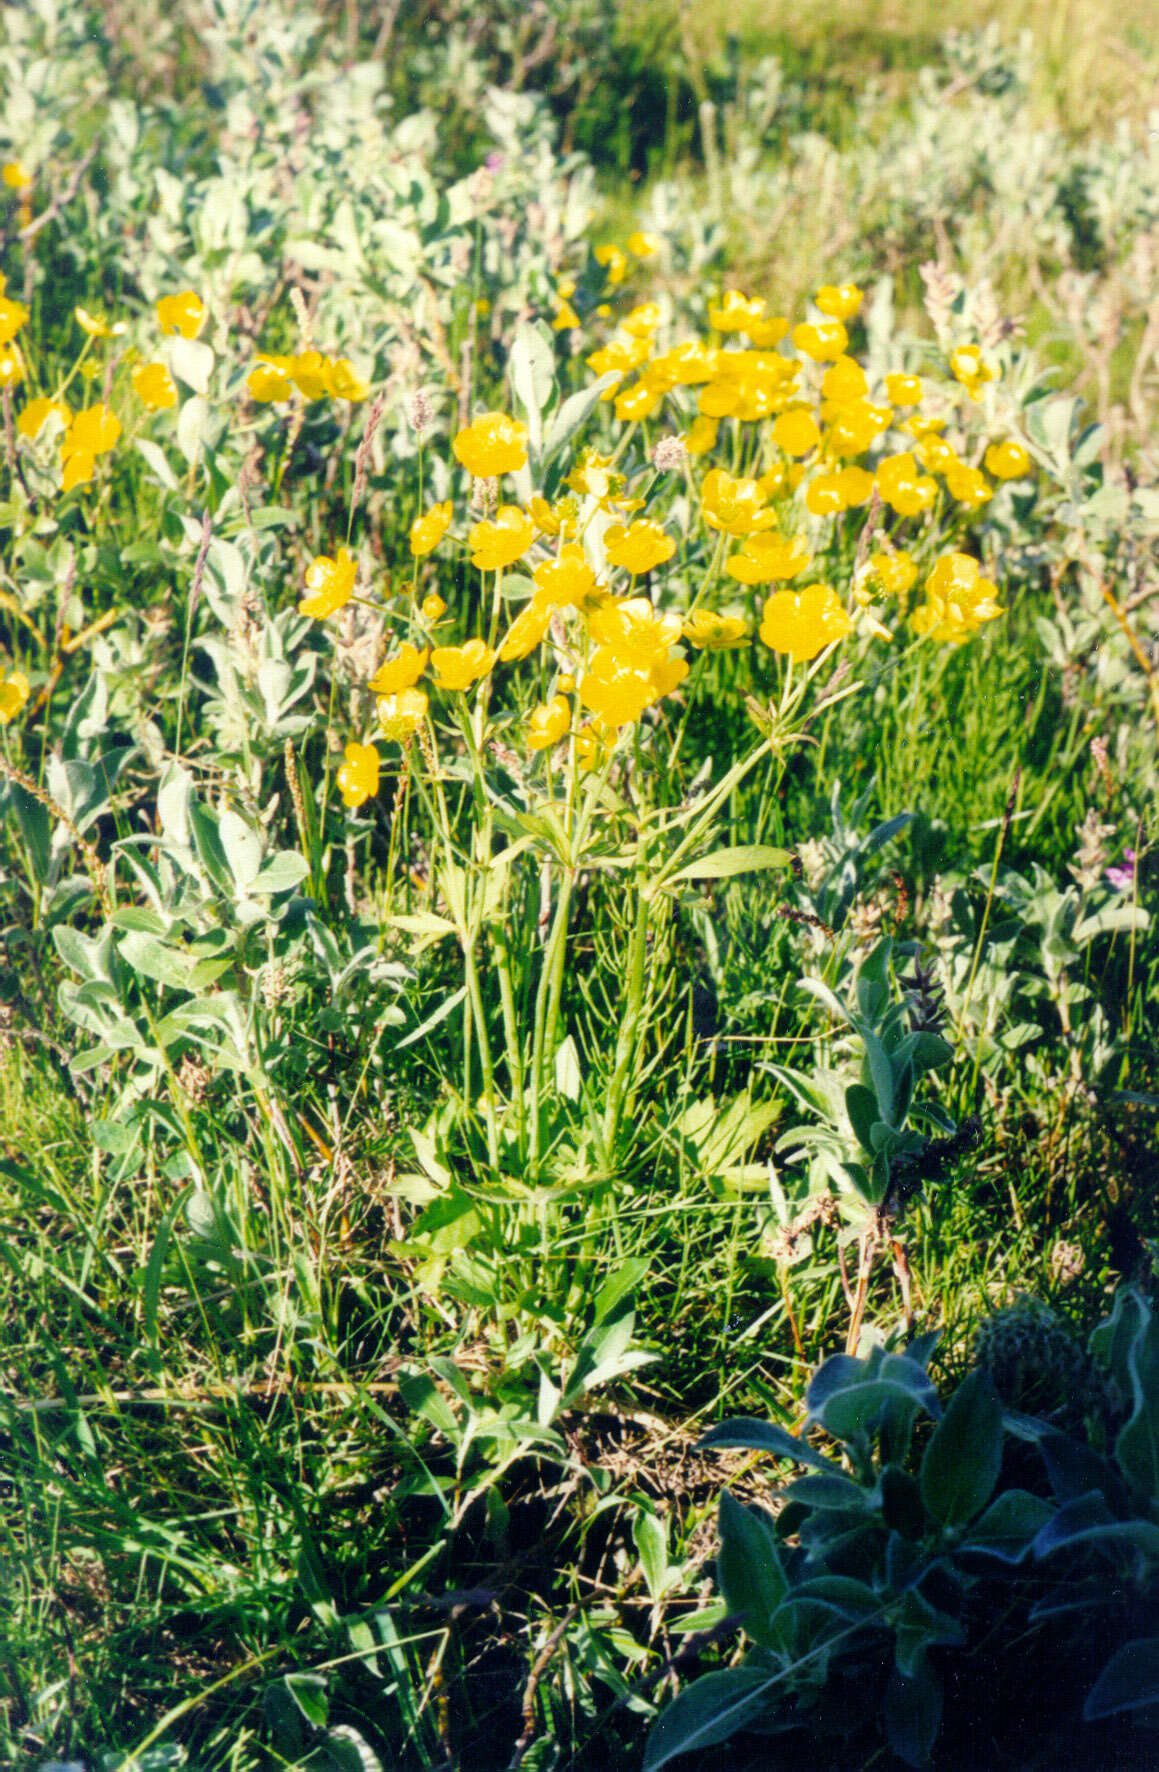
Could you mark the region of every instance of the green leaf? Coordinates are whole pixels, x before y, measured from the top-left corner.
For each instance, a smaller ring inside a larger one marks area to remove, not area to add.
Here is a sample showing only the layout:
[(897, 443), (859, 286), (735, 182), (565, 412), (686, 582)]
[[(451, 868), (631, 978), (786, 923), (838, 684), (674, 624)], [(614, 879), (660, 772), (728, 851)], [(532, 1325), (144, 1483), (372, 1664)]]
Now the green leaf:
[(908, 1677), (895, 1667), (882, 1700), (882, 1714), (890, 1747), (907, 1765), (916, 1767), (927, 1764), (939, 1731), (943, 1704), (943, 1696), (941, 1684), (923, 1653), (916, 1662), (912, 1676)]
[(638, 1508), (633, 1524), (633, 1539), (651, 1598), (657, 1602), (666, 1590), (668, 1569), (668, 1550), (667, 1533), (663, 1524), (656, 1516), (643, 1508)]
[[(621, 378), (616, 372), (608, 372), (595, 382), (583, 388), (563, 401), (548, 425), (542, 448), (542, 462), (545, 469), (563, 451), (585, 422), (605, 391), (618, 383)], [(558, 480), (558, 473), (554, 473), (545, 480), (545, 494), (550, 497)]]
[(531, 449), (538, 455), (543, 439), (542, 412), (550, 401), (554, 385), (555, 358), (551, 332), (544, 322), (532, 323), (524, 321), (518, 326), (509, 359), (508, 372), (514, 394), (527, 415)]
[(824, 1472), (839, 1473), (840, 1467), (803, 1440), (797, 1438), (778, 1425), (753, 1418), (737, 1418), (714, 1425), (697, 1442), (698, 1449), (713, 1448), (734, 1448), (764, 1451), (778, 1458), (809, 1466)]
[(413, 1044), (430, 1032), (452, 1013), (466, 999), (468, 986), (464, 985), (449, 995), (421, 1025), (396, 1044), (396, 1050), (400, 1050)]
[(1036, 1535), (1056, 1512), (1049, 1502), (1024, 1490), (1015, 1488), (1001, 1493), (975, 1523), (962, 1547), (981, 1551), (1006, 1563), (1018, 1564), (1030, 1553)]
[(845, 1105), (856, 1137), (866, 1151), (873, 1152), (872, 1132), (875, 1125), (881, 1122), (876, 1094), (861, 1084), (854, 1084), (845, 1090)]
[(677, 1757), (719, 1744), (762, 1717), (768, 1707), (770, 1691), (778, 1677), (749, 1666), (709, 1673), (692, 1682), (661, 1715), (650, 1733), (641, 1772), (657, 1772)]
[(977, 1515), (992, 1495), (1001, 1465), (1003, 1432), (1001, 1404), (987, 1376), (979, 1370), (971, 1371), (957, 1389), (927, 1447), (922, 1463), (920, 1477), (923, 1501), (930, 1517), (943, 1526), (962, 1526)]
[(683, 881), (729, 878), (746, 872), (775, 868), (787, 869), (791, 863), (790, 853), (783, 849), (765, 845), (743, 845), (719, 849), (683, 867), (665, 879), (664, 884), (670, 885)]
[(717, 1561), (718, 1582), (731, 1612), (740, 1614), (747, 1634), (764, 1647), (774, 1647), (778, 1639), (772, 1625), (773, 1615), (785, 1597), (789, 1585), (782, 1566), (772, 1521), (755, 1509), (741, 1504), (726, 1488), (720, 1496), (720, 1519), (721, 1548)]
[(1131, 1639), (1118, 1650), (1103, 1669), (1083, 1706), (1083, 1719), (1089, 1721), (1126, 1710), (1140, 1709), (1159, 1703), (1159, 1637)]
[(291, 890), (300, 884), (309, 874), (309, 865), (301, 854), (292, 850), (284, 850), (275, 854), (250, 883), (250, 890), (255, 893), (276, 894)]

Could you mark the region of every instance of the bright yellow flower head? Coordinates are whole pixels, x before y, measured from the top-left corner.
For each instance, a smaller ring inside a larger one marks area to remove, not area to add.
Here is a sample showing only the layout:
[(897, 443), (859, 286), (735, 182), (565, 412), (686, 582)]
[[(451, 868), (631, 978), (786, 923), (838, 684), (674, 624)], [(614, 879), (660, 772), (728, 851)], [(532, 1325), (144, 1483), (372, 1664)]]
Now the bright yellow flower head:
[(580, 317), (569, 300), (562, 300), (551, 322), (552, 329), (556, 331), (573, 330), (581, 325)]
[(416, 558), (425, 556), (433, 552), (445, 535), (452, 521), (453, 509), (450, 500), (434, 506), (412, 522), (409, 534), (410, 553)]
[(719, 306), (710, 306), (708, 310), (709, 325), (717, 331), (728, 333), (742, 331), (750, 331), (751, 326), (759, 324), (764, 316), (767, 303), (760, 297), (749, 298), (736, 290), (726, 290)]
[(8, 672), (4, 667), (0, 665), (0, 724), (6, 725), (19, 714), (29, 699), (30, 687), (28, 679), (19, 671)]
[(431, 592), (424, 597), (420, 606), (423, 619), (430, 624), (436, 623), (445, 612), (447, 606), (443, 598), (436, 593)]
[(428, 703), (426, 694), (412, 687), (380, 698), (378, 708), (380, 729), (385, 739), (392, 741), (400, 741), (411, 736), (426, 714)]
[(0, 347), (0, 388), (14, 387), (24, 380), (25, 374), (24, 362), (20, 350), (14, 345), (10, 344)]
[(737, 538), (776, 526), (776, 515), (767, 505), (765, 495), (755, 479), (735, 478), (722, 469), (713, 469), (706, 475), (701, 491), (701, 508), (708, 528)]
[(78, 305), (74, 311), (75, 317), (82, 330), (90, 337), (104, 339), (122, 335), (128, 331), (127, 322), (121, 321), (113, 324), (101, 313), (93, 312)]
[(622, 422), (635, 422), (650, 417), (659, 405), (662, 397), (660, 392), (641, 381), (621, 392), (615, 393), (613, 410), (616, 418)]
[(473, 424), (458, 433), (452, 441), (452, 448), (456, 458), (473, 478), (486, 478), (520, 470), (527, 460), (527, 426), (503, 413), (487, 412), (476, 419)]
[(628, 261), (623, 251), (615, 244), (603, 244), (595, 248), (594, 255), (596, 262), (605, 269), (609, 284), (615, 286), (624, 281), (628, 270)]
[(702, 609), (686, 618), (683, 625), (683, 636), (696, 648), (711, 651), (733, 650), (747, 645), (750, 633), (749, 625), (744, 619)]
[(918, 568), (908, 551), (899, 549), (891, 553), (879, 552), (871, 556), (869, 563), (870, 573), (884, 592), (901, 597), (916, 583)]
[(605, 535), (606, 555), (610, 564), (625, 568), (634, 576), (647, 572), (671, 558), (676, 550), (675, 540), (656, 523), (647, 519), (638, 519), (627, 528), (623, 524), (610, 525)]
[(380, 762), (375, 746), (352, 743), (345, 746), (345, 762), (338, 768), (336, 780), (346, 808), (355, 809), (376, 794), (379, 786)]
[(853, 624), (830, 586), (823, 584), (814, 584), (803, 588), (799, 593), (784, 591), (773, 593), (765, 603), (760, 629), (760, 638), (774, 650), (785, 652), (796, 662), (807, 661), (850, 631)]
[(885, 381), (886, 394), (892, 404), (899, 407), (915, 406), (920, 403), (923, 395), (921, 380), (915, 373), (894, 372), (886, 376)]
[(368, 686), (374, 694), (385, 696), (395, 695), (401, 691), (412, 688), (418, 681), (426, 667), (430, 655), (428, 648), (419, 649), (407, 641), (401, 645), (399, 652), (386, 660), (369, 680)]
[(31, 401), (24, 407), (16, 421), (17, 429), (22, 435), (31, 440), (36, 437), (51, 415), (55, 414), (67, 428), (71, 418), (70, 410), (65, 402), (48, 398), (39, 398)]
[(844, 321), (858, 314), (864, 298), (862, 290), (851, 282), (837, 286), (824, 286), (818, 290), (814, 298), (816, 307), (828, 318), (839, 321)]
[(803, 406), (798, 406), (780, 414), (773, 424), (772, 437), (775, 444), (787, 454), (796, 457), (803, 456), (813, 449), (820, 440), (820, 429), (811, 412)]
[(808, 547), (803, 536), (783, 536), (766, 532), (746, 537), (740, 552), (726, 560), (726, 571), (741, 583), (752, 585), (795, 578), (811, 563)]
[(121, 422), (103, 402), (76, 413), (72, 420), (62, 446), (65, 452), (88, 451), (95, 455), (106, 453), (113, 449), (122, 432)]
[(334, 393), (334, 366), (326, 356), (316, 350), (309, 350), (289, 359), (289, 376), (307, 402), (316, 402)]
[(539, 751), (550, 749), (568, 732), (571, 721), (571, 711), (569, 703), (563, 695), (556, 694), (550, 701), (535, 708), (527, 719), (527, 746), (530, 751)]
[(640, 230), (635, 230), (629, 236), (627, 242), (628, 251), (635, 256), (644, 259), (652, 256), (659, 250), (660, 242), (657, 236)]
[(959, 644), (985, 622), (994, 619), (1004, 612), (997, 602), (997, 585), (981, 576), (979, 563), (973, 557), (955, 552), (938, 558), (926, 581), (926, 603), (912, 613), (911, 622), (916, 631), (929, 639), (955, 645)]
[(351, 403), (357, 403), (365, 399), (369, 391), (369, 385), (358, 376), (349, 360), (345, 358), (338, 358), (331, 364), (331, 391), (335, 397)]
[(834, 471), (822, 471), (810, 480), (805, 493), (805, 506), (811, 514), (821, 517), (837, 515), (846, 508), (844, 495), (839, 473)]
[(542, 563), (535, 568), (532, 576), (537, 587), (536, 602), (550, 609), (572, 607), (583, 610), (598, 592), (595, 572), (588, 562), (581, 547), (573, 543), (563, 547), (556, 558)]
[(878, 465), (876, 478), (881, 497), (899, 514), (905, 516), (917, 515), (931, 507), (937, 495), (936, 483), (932, 479), (918, 474), (916, 460), (911, 451), (884, 458)]
[(287, 357), (267, 357), (260, 360), (247, 376), (246, 387), (252, 398), (260, 403), (271, 403), (283, 401), (290, 397), (292, 389), (289, 373), (294, 359)]
[(439, 688), (451, 690), (465, 690), (473, 683), (489, 673), (498, 654), (478, 639), (470, 639), (463, 646), (435, 649), (431, 656), (431, 663)]
[(969, 509), (977, 509), (992, 497), (992, 488), (979, 469), (957, 460), (946, 468), (945, 475), (947, 490), (956, 501)]
[(25, 304), (6, 297), (0, 292), (0, 347), (7, 346), (29, 319), (30, 311)]
[(666, 658), (671, 647), (679, 638), (683, 627), (678, 614), (657, 612), (647, 597), (608, 598), (589, 618), (590, 632), (601, 648), (612, 654), (618, 662), (636, 669), (646, 669), (659, 659)]
[(819, 322), (798, 324), (793, 330), (792, 336), (794, 345), (801, 354), (815, 361), (834, 361), (845, 353), (848, 343), (848, 335), (844, 326), (839, 319), (829, 319)]
[(156, 304), (156, 316), (162, 332), (166, 335), (176, 333), (187, 339), (195, 338), (204, 325), (208, 312), (201, 298), (193, 290), (186, 290), (175, 295), (162, 297)]
[(77, 449), (62, 454), (62, 491), (67, 492), (78, 486), (90, 483), (94, 475), (96, 458), (91, 450)]
[(842, 354), (824, 372), (821, 382), (821, 391), (824, 399), (832, 401), (846, 401), (866, 398), (868, 391), (868, 382), (864, 371), (855, 359)]
[(987, 471), (999, 479), (1018, 479), (1027, 475), (1031, 467), (1031, 459), (1024, 446), (1011, 438), (1002, 442), (991, 444), (986, 451), (984, 462)]
[(18, 191), (27, 190), (32, 182), (31, 176), (19, 160), (12, 160), (4, 163), (0, 170), (0, 178), (8, 188)]
[(140, 365), (132, 371), (132, 382), (135, 394), (150, 411), (166, 410), (176, 406), (178, 398), (177, 388), (169, 371), (165, 365), (153, 362)]
[(483, 520), (475, 524), (469, 532), (468, 542), (472, 550), (472, 564), (481, 570), (500, 570), (522, 557), (530, 547), (535, 537), (535, 526), (531, 517), (517, 506), (501, 506), (493, 520)]
[(982, 385), (995, 379), (995, 373), (984, 361), (980, 348), (976, 346), (963, 346), (952, 352), (950, 359), (951, 371), (955, 378), (965, 389), (972, 400), (978, 400)]
[(514, 619), (500, 647), (499, 655), (501, 662), (511, 662), (527, 657), (542, 642), (550, 622), (552, 613), (551, 606), (541, 603), (538, 598), (533, 598)]
[(305, 581), (309, 595), (300, 599), (299, 608), (302, 614), (318, 620), (327, 618), (345, 605), (353, 595), (357, 572), (357, 562), (345, 547), (340, 547), (336, 558), (321, 556), (314, 558), (305, 574)]
[(697, 456), (710, 452), (715, 445), (719, 430), (719, 420), (703, 415), (699, 415), (682, 437), (686, 454)]

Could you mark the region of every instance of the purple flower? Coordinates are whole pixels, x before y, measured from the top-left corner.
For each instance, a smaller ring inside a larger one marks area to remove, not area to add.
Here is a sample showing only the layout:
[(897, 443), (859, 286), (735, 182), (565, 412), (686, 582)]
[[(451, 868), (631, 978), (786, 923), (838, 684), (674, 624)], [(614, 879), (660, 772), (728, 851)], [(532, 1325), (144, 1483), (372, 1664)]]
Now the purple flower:
[(498, 152), (492, 152), (487, 155), (484, 163), (488, 171), (493, 172), (500, 170), (505, 163), (505, 156)]
[(1130, 890), (1134, 884), (1135, 874), (1136, 852), (1130, 847), (1124, 849), (1124, 859), (1122, 863), (1105, 870), (1105, 877), (1116, 889), (1124, 891)]

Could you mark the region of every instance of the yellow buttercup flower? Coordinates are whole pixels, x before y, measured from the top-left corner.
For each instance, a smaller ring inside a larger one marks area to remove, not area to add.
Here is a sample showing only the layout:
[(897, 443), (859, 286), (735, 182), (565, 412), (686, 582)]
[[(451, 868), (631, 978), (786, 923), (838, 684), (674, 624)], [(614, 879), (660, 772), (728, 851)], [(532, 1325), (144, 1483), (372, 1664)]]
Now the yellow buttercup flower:
[(488, 411), (452, 439), (452, 448), (456, 458), (473, 478), (486, 478), (520, 470), (527, 460), (527, 426), (502, 413)]
[(531, 517), (516, 506), (502, 506), (497, 512), (494, 520), (483, 520), (473, 526), (467, 539), (472, 550), (472, 564), (481, 570), (500, 570), (522, 557), (531, 546), (535, 535), (535, 526)]
[(28, 679), (22, 672), (16, 671), (9, 672), (0, 665), (0, 724), (6, 725), (19, 714), (29, 699), (30, 687)]
[(673, 556), (676, 546), (675, 541), (656, 523), (647, 519), (638, 519), (627, 528), (623, 524), (610, 525), (605, 535), (606, 555), (610, 564), (624, 567), (634, 576), (649, 571)]
[(795, 578), (810, 564), (808, 545), (803, 536), (785, 536), (764, 532), (746, 538), (739, 553), (726, 560), (726, 571), (741, 583), (751, 585)]
[(318, 620), (327, 618), (345, 605), (353, 594), (357, 573), (357, 562), (345, 547), (341, 547), (336, 557), (320, 556), (313, 559), (305, 574), (305, 581), (309, 594), (300, 600), (299, 609), (302, 614)]
[(572, 607), (579, 609), (586, 607), (597, 593), (596, 576), (581, 547), (576, 544), (568, 544), (563, 547), (556, 558), (542, 563), (535, 568), (532, 576), (537, 588), (535, 601), (548, 609)]
[(910, 619), (915, 630), (921, 635), (932, 640), (957, 645), (970, 636), (982, 623), (994, 619), (1004, 612), (997, 602), (998, 590), (995, 584), (982, 576), (979, 564), (973, 557), (955, 552), (938, 558), (926, 582), (926, 602), (913, 612)]
[(274, 403), (289, 399), (292, 389), (290, 370), (293, 360), (287, 357), (268, 357), (260, 359), (247, 376), (246, 387), (252, 398), (261, 403)]
[(577, 328), (581, 325), (580, 317), (576, 312), (570, 301), (564, 299), (560, 304), (551, 322), (552, 329), (556, 331), (571, 330)]
[(864, 299), (862, 290), (851, 282), (835, 286), (824, 286), (818, 290), (814, 298), (815, 306), (828, 318), (838, 321), (850, 319), (858, 313)]
[(381, 698), (378, 704), (380, 730), (387, 740), (399, 742), (411, 736), (424, 717), (428, 707), (428, 698), (425, 693), (412, 687)]
[(638, 382), (630, 388), (615, 394), (613, 410), (616, 418), (622, 422), (636, 422), (651, 416), (659, 405), (662, 397), (660, 393), (643, 382)]
[(38, 398), (28, 402), (16, 420), (17, 431), (30, 440), (37, 436), (50, 416), (54, 414), (60, 418), (66, 428), (71, 420), (71, 411), (65, 402), (48, 398)]
[(120, 421), (103, 402), (77, 413), (72, 419), (61, 442), (62, 458), (62, 487), (65, 492), (92, 480), (96, 457), (112, 450), (121, 434), (122, 428)]
[(9, 388), (18, 385), (25, 377), (24, 361), (20, 351), (15, 345), (0, 346), (0, 388)]
[(970, 398), (976, 401), (984, 384), (995, 379), (995, 373), (985, 362), (980, 348), (976, 346), (963, 346), (953, 351), (950, 358), (951, 371), (957, 381), (964, 387)]
[(334, 366), (324, 354), (316, 350), (308, 350), (289, 359), (289, 377), (307, 402), (316, 402), (334, 393)]
[(0, 347), (7, 346), (14, 338), (30, 317), (30, 311), (26, 305), (20, 302), (6, 297), (0, 292)]
[(353, 404), (365, 399), (369, 391), (369, 384), (359, 377), (348, 359), (340, 358), (334, 360), (330, 368), (331, 391), (334, 396)]
[(702, 610), (686, 618), (683, 625), (683, 635), (691, 644), (699, 649), (711, 651), (724, 651), (743, 647), (748, 643), (750, 632), (749, 624), (742, 618)]
[(430, 656), (428, 648), (418, 648), (407, 642), (402, 644), (399, 651), (384, 662), (369, 680), (368, 686), (373, 693), (384, 696), (394, 695), (415, 685), (426, 667)]
[(706, 475), (701, 491), (701, 507), (707, 526), (712, 530), (738, 537), (775, 527), (776, 513), (767, 507), (766, 496), (755, 479), (732, 476), (722, 469), (713, 469)]
[(619, 247), (612, 244), (605, 244), (596, 247), (594, 253), (595, 261), (605, 269), (609, 283), (614, 286), (624, 281), (627, 274), (628, 264), (625, 254)]
[(983, 460), (987, 471), (999, 479), (1018, 479), (1027, 475), (1031, 467), (1031, 458), (1023, 445), (1012, 439), (990, 444)]
[(541, 604), (537, 598), (533, 598), (516, 617), (509, 628), (500, 648), (499, 655), (502, 662), (511, 662), (527, 657), (542, 642), (550, 622), (552, 611), (550, 605)]
[(760, 638), (774, 650), (785, 652), (796, 662), (804, 662), (814, 657), (828, 645), (848, 633), (852, 626), (850, 619), (831, 587), (823, 583), (805, 586), (800, 592), (780, 591), (770, 596), (765, 603), (760, 629)]
[(848, 343), (848, 335), (844, 326), (838, 318), (814, 323), (802, 323), (793, 328), (792, 339), (797, 350), (814, 361), (834, 361), (845, 353)]
[(659, 250), (660, 242), (656, 235), (640, 230), (635, 230), (628, 236), (627, 245), (628, 251), (637, 257), (644, 259), (652, 256)]
[(721, 332), (749, 331), (751, 325), (759, 324), (764, 315), (767, 303), (761, 298), (750, 298), (735, 290), (726, 290), (719, 306), (708, 306), (708, 324), (714, 329)]
[(151, 362), (136, 367), (131, 374), (134, 391), (145, 406), (152, 411), (166, 410), (176, 406), (178, 399), (177, 388), (167, 367), (161, 363)]
[(431, 665), (440, 688), (451, 690), (465, 690), (473, 683), (486, 675), (492, 668), (497, 656), (496, 651), (487, 647), (480, 639), (470, 639), (463, 646), (435, 649), (431, 656)]
[(820, 440), (820, 428), (811, 412), (806, 407), (796, 407), (779, 414), (772, 427), (772, 441), (789, 456), (800, 457), (810, 452)]
[(719, 421), (706, 415), (699, 415), (682, 437), (686, 454), (697, 456), (710, 452), (715, 445), (719, 431)]
[(979, 469), (957, 460), (944, 471), (947, 489), (955, 500), (969, 509), (977, 509), (992, 497), (992, 488)]
[(192, 290), (185, 290), (177, 294), (163, 297), (156, 303), (156, 316), (163, 334), (177, 334), (188, 339), (195, 338), (202, 328), (208, 315), (208, 311), (199, 295)]
[(439, 545), (450, 525), (453, 513), (451, 501), (447, 501), (434, 506), (412, 522), (409, 534), (410, 551), (415, 558), (428, 555)]
[(127, 322), (123, 321), (112, 323), (102, 314), (91, 311), (78, 305), (74, 311), (75, 317), (84, 332), (90, 337), (104, 339), (124, 335), (128, 329)]
[(537, 706), (527, 718), (527, 745), (529, 750), (538, 751), (550, 749), (568, 732), (571, 721), (571, 711), (569, 703), (563, 695), (557, 694), (548, 703)]
[(885, 385), (887, 397), (894, 406), (903, 407), (918, 405), (923, 397), (922, 381), (916, 374), (896, 372), (885, 376)]
[(380, 759), (375, 746), (353, 743), (345, 745), (345, 761), (338, 769), (336, 779), (344, 804), (351, 809), (357, 808), (377, 793), (380, 779)]
[(908, 552), (900, 549), (891, 553), (879, 552), (872, 555), (868, 563), (868, 575), (888, 594), (902, 596), (912, 587), (918, 576), (918, 567)]
[(931, 507), (937, 495), (936, 483), (930, 477), (918, 475), (916, 459), (911, 451), (884, 458), (879, 462), (876, 475), (878, 489), (883, 500), (902, 516), (915, 516)]
[(423, 599), (420, 608), (423, 619), (429, 624), (436, 624), (445, 612), (447, 607), (445, 600), (435, 592), (427, 594)]
[(26, 190), (31, 186), (32, 178), (22, 163), (18, 159), (4, 163), (0, 168), (0, 178), (8, 188), (18, 191)]

